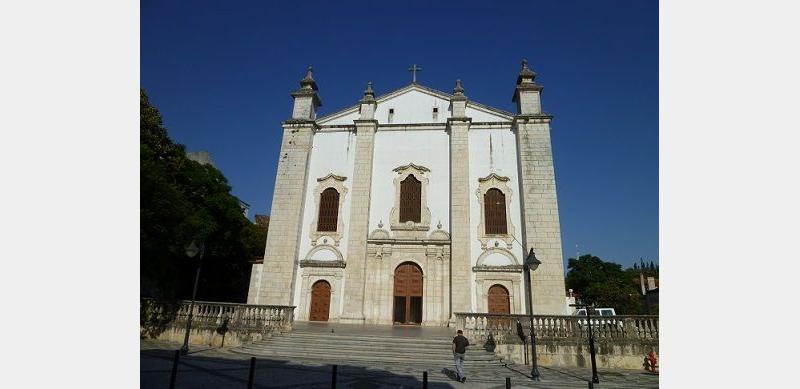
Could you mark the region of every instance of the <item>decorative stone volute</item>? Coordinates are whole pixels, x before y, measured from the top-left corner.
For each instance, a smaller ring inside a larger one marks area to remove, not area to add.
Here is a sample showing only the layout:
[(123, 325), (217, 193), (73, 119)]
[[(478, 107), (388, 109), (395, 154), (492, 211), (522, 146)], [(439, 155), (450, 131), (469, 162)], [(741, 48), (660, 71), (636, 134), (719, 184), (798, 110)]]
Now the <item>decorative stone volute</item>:
[(451, 103), (452, 117), (457, 118), (462, 118), (466, 117), (466, 106), (467, 98), (464, 94), (464, 89), (462, 86), (461, 79), (456, 80), (456, 85), (453, 91), (454, 93), (450, 100)]
[(528, 67), (528, 61), (523, 58), (522, 67), (517, 79), (515, 91), (512, 99), (517, 105), (517, 115), (537, 115), (542, 114), (540, 97), (543, 89), (541, 85), (536, 84), (534, 80), (537, 74)]
[(316, 117), (317, 108), (322, 105), (321, 101), (318, 95), (318, 88), (313, 76), (313, 69), (309, 65), (306, 76), (300, 82), (300, 88), (291, 94), (294, 100), (294, 104), (292, 116), (292, 121), (314, 121)]
[(372, 87), (372, 82), (370, 81), (367, 85), (363, 98), (359, 101), (360, 105), (359, 110), (361, 120), (373, 120), (375, 111), (377, 104)]

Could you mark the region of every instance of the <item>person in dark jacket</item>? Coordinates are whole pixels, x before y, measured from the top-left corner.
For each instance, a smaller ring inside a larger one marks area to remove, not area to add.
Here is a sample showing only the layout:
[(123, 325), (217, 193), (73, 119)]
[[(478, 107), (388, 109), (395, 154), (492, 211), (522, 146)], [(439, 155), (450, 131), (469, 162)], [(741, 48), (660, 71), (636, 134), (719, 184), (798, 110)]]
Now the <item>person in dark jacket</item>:
[(463, 331), (458, 329), (457, 334), (453, 339), (453, 344), (452, 348), (453, 352), (456, 369), (457, 380), (462, 383), (466, 381), (466, 378), (464, 374), (463, 367), (466, 350), (466, 347), (469, 346), (469, 341), (463, 335)]

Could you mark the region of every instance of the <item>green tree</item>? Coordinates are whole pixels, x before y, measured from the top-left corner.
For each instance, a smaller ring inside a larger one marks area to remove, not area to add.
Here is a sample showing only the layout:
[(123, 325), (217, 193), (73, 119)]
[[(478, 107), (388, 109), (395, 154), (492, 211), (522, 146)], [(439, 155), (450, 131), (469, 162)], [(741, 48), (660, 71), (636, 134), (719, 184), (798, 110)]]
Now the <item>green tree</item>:
[(580, 294), (583, 302), (594, 303), (598, 307), (613, 307), (618, 314), (637, 314), (641, 313), (640, 294), (636, 286), (632, 281), (628, 273), (622, 269), (621, 265), (613, 262), (606, 262), (597, 257), (590, 254), (586, 254), (577, 259), (571, 257), (568, 261), (568, 270), (566, 278), (567, 287)]
[(241, 212), (238, 200), (230, 194), (230, 187), (221, 172), (212, 166), (199, 164), (186, 158), (184, 146), (173, 142), (169, 137), (158, 110), (151, 105), (143, 89), (140, 94), (140, 238), (141, 260), (140, 286), (142, 295), (163, 298), (190, 298), (197, 258), (187, 259), (184, 247), (194, 239), (203, 240), (205, 248), (198, 299), (225, 301), (244, 301), (249, 280), (250, 265), (249, 261), (260, 248), (262, 255), (264, 242), (257, 242), (258, 234)]

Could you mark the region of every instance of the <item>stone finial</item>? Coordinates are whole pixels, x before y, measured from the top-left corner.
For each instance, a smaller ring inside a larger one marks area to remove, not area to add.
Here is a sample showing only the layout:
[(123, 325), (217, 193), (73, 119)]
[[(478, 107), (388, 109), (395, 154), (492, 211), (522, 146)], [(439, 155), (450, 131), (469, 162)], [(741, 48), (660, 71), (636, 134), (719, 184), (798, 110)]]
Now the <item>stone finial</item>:
[(522, 115), (537, 115), (542, 113), (540, 97), (543, 87), (534, 81), (537, 74), (528, 67), (528, 59), (523, 59), (521, 63), (522, 67), (519, 73), (516, 81), (516, 85), (512, 101), (517, 103), (517, 114)]
[(523, 58), (522, 63), (522, 68), (520, 72), (517, 80), (517, 84), (533, 84), (535, 78), (537, 74), (533, 71), (529, 69), (528, 64), (528, 60)]
[(362, 98), (359, 102), (360, 105), (359, 110), (361, 120), (374, 120), (374, 115), (377, 104), (374, 96), (374, 92), (372, 88), (372, 82), (370, 81), (367, 85)]
[(380, 220), (378, 224), (378, 228), (381, 229), (382, 229), (383, 225), (382, 220)]
[(372, 86), (372, 82), (370, 80), (367, 85), (366, 89), (364, 91), (364, 95), (362, 99), (361, 98), (360, 103), (373, 103), (375, 102), (374, 93)]
[(441, 229), (442, 228), (442, 224), (440, 220), (439, 221), (437, 225), (437, 229)]
[(464, 92), (464, 88), (462, 87), (461, 80), (459, 79), (456, 80), (456, 85), (453, 91), (455, 95), (458, 95), (463, 96)]
[(317, 92), (318, 88), (313, 76), (313, 68), (309, 64), (306, 75), (300, 82), (300, 88), (291, 94), (294, 99), (294, 106), (292, 116), (292, 120), (312, 121), (316, 119), (316, 112), (318, 107), (323, 106)]
[(461, 83), (461, 79), (457, 79), (455, 88), (453, 89), (454, 95), (450, 98), (452, 117), (455, 118), (462, 118), (466, 117), (466, 106), (467, 98), (464, 94), (464, 89)]
[(313, 69), (311, 65), (309, 65), (307, 69), (307, 71), (306, 75), (300, 82), (301, 88), (305, 89), (309, 89), (318, 90), (317, 86), (314, 79), (313, 78)]

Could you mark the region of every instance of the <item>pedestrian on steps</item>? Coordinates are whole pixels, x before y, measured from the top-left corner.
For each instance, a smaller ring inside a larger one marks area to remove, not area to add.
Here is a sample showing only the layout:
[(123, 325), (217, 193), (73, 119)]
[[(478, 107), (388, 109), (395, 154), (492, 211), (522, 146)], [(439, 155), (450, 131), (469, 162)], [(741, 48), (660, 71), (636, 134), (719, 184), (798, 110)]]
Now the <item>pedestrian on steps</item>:
[(469, 346), (469, 341), (463, 335), (463, 331), (459, 329), (456, 336), (453, 339), (453, 344), (452, 348), (453, 352), (456, 370), (457, 380), (462, 383), (466, 381), (466, 379), (463, 368), (464, 360), (466, 351), (466, 347)]

